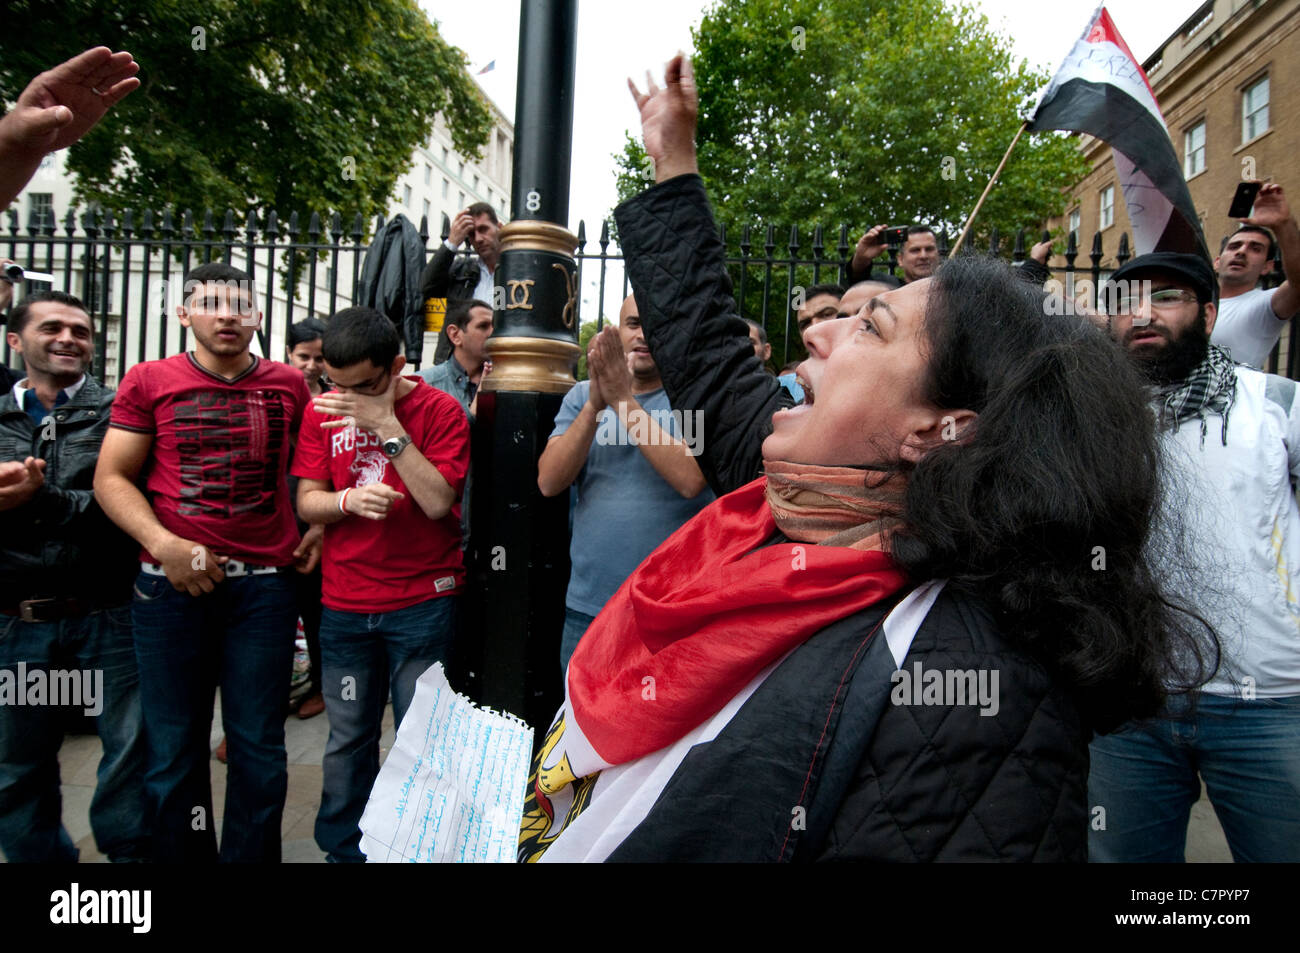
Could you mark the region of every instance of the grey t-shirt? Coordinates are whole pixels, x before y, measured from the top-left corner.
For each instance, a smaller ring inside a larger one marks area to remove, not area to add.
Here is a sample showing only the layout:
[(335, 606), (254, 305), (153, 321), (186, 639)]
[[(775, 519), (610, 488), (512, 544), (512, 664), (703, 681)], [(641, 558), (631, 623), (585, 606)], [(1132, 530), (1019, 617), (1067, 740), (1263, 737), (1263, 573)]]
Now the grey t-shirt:
[[(567, 607), (594, 617), (637, 566), (674, 531), (716, 498), (707, 488), (691, 500), (684, 499), (654, 469), (640, 449), (632, 445), (613, 411), (607, 408), (600, 413), (596, 434), (586, 461), (575, 483), (577, 498), (571, 546), (572, 569), (566, 599)], [(678, 439), (684, 436), (679, 415), (673, 413), (663, 388), (635, 397), (660, 427)], [(590, 383), (582, 380), (568, 392), (558, 413), (551, 437), (562, 435), (577, 417), (588, 398)]]

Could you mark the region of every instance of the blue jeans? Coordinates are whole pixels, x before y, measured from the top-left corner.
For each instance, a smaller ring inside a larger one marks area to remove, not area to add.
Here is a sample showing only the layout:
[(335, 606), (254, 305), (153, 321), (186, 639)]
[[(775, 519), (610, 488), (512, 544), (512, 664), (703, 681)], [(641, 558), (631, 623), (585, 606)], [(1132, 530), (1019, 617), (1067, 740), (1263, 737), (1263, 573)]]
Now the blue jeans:
[[(100, 709), (95, 722), (103, 747), (89, 819), (98, 849), (114, 861), (149, 859), (148, 833), (143, 820), (145, 750), (136, 662), (132, 641), (130, 604), (55, 622), (31, 624), (12, 617), (0, 617), (0, 668), (17, 677), (17, 664), (25, 661), (28, 674), (37, 669), (92, 673), (88, 686), (83, 675), (80, 711)], [(0, 703), (0, 848), (9, 862), (76, 862), (79, 855), (61, 821), (60, 772), (57, 758), (69, 709), (51, 704), (15, 706)]]
[[(1195, 714), (1189, 717), (1187, 699), (1171, 701), (1170, 716), (1127, 725), (1113, 734), (1096, 738), (1091, 745), (1089, 858), (1094, 862), (1183, 862), (1190, 809), (1200, 796), (1202, 778), (1236, 862), (1294, 862), (1300, 859), (1300, 696), (1247, 701), (1202, 693), (1197, 701)], [(1104, 808), (1105, 829), (1099, 831), (1096, 807)]]
[(324, 700), (331, 729), (323, 762), (323, 791), (315, 828), (315, 840), (330, 862), (362, 862), (360, 820), (378, 772), (382, 718), (391, 687), (395, 726), (399, 726), (413, 698), (416, 681), (434, 662), (445, 661), (454, 631), (458, 596), (445, 596), (389, 612), (372, 614), (323, 609), (320, 634)]
[(595, 617), (570, 608), (566, 606), (564, 627), (562, 633), (560, 657), (562, 679), (566, 678), (568, 665), (581, 638), (594, 621)]
[[(281, 822), (287, 790), (287, 757), (283, 735), (297, 615), (290, 570), (280, 573), (226, 578), (210, 593), (195, 597), (175, 590), (165, 577), (142, 573), (137, 577), (133, 613), (148, 752), (146, 785), (157, 860), (173, 862), (279, 862)], [(222, 718), (228, 745), (228, 770), (222, 842), (218, 855), (213, 823), (209, 743), (216, 686), (221, 685)]]

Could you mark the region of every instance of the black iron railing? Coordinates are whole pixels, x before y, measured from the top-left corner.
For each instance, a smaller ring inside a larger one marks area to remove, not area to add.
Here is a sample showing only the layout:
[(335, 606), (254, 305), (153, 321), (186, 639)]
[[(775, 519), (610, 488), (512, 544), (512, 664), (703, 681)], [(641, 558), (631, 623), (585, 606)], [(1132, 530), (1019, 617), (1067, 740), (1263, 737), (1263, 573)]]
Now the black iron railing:
[[(187, 347), (187, 331), (174, 319), (185, 272), (199, 263), (219, 260), (250, 272), (256, 282), (264, 318), (256, 339), (263, 355), (280, 358), (287, 324), (308, 316), (326, 316), (357, 301), (368, 236), (383, 226), (382, 217), (369, 234), (359, 214), (346, 227), (337, 212), (325, 220), (313, 212), (304, 231), (296, 212), (284, 224), (274, 211), (261, 220), (251, 211), (238, 227), (233, 212), (226, 212), (218, 229), (212, 211), (204, 212), (199, 225), (188, 209), (177, 218), (171, 213), (69, 210), (59, 226), (51, 210), (34, 211), (23, 229), (16, 210), (9, 210), (7, 234), (0, 232), (0, 253), (33, 271), (54, 273), (54, 286), (79, 296), (96, 319), (96, 374), (113, 384), (132, 364), (177, 353)], [(849, 227), (840, 225), (831, 246), (821, 225), (808, 238), (795, 226), (786, 231), (774, 225), (731, 227), (720, 227), (740, 312), (764, 325), (781, 364), (804, 353), (794, 326), (796, 300), (801, 289), (824, 282), (843, 283), (853, 246)], [(592, 313), (579, 316), (602, 326), (607, 317), (606, 294), (614, 284), (621, 286), (620, 302), (629, 290), (621, 255), (605, 221), (592, 248), (582, 221), (577, 227), (579, 287), (587, 290), (587, 277), (597, 290)], [(1108, 273), (1131, 257), (1128, 235), (1121, 235), (1112, 261), (1106, 260), (1101, 233), (1095, 234), (1083, 262), (1075, 234), (1070, 233), (1053, 274), (1072, 297), (1085, 278), (1097, 296)], [(1019, 229), (1007, 249), (995, 229), (980, 252), (1022, 263), (1029, 251), (1029, 232)], [(1265, 368), (1294, 377), (1299, 334), (1293, 325)], [(875, 267), (897, 275), (897, 245)], [(950, 236), (939, 231), (936, 236), (940, 256), (949, 254)], [(428, 248), (428, 220), (423, 218), (418, 232)], [(28, 282), (26, 291), (45, 289), (49, 284)], [(447, 238), (449, 222), (442, 216), (441, 240)], [(1280, 282), (1281, 268), (1277, 261), (1271, 281)], [(6, 342), (2, 354), (7, 363), (11, 352)]]

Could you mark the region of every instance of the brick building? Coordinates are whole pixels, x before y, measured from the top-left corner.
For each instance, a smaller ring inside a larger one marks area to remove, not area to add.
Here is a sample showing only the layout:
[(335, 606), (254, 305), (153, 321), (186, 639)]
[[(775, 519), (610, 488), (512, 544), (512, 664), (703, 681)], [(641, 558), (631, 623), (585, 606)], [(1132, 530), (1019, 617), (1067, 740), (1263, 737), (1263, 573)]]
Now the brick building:
[[(1207, 0), (1143, 63), (1179, 157), (1211, 252), (1217, 252), (1221, 240), (1237, 226), (1226, 214), (1236, 185), (1245, 178), (1270, 179), (1286, 187), (1293, 209), (1300, 213), (1300, 122), (1295, 121), (1300, 98), (1300, 0)], [(1102, 234), (1102, 271), (1114, 270), (1121, 234), (1132, 236), (1109, 145), (1089, 136), (1080, 136), (1080, 146), (1093, 170), (1073, 189), (1066, 216), (1049, 221), (1048, 228), (1077, 232), (1081, 265), (1091, 251), (1094, 233)], [(1059, 254), (1051, 265), (1065, 267)]]

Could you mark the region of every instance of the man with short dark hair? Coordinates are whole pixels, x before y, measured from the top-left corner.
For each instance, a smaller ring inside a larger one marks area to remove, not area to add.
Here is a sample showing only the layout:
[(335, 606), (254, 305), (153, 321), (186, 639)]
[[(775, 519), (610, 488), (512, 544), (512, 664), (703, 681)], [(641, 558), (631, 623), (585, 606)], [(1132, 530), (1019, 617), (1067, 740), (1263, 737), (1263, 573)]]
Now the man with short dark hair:
[[(87, 373), (93, 357), (93, 322), (79, 299), (52, 290), (29, 295), (10, 315), (8, 343), (23, 358), (27, 375), (0, 396), (0, 646), (0, 850), (9, 862), (75, 862), (79, 854), (62, 824), (58, 755), (69, 704), (93, 716), (103, 749), (89, 816), (97, 847), (113, 861), (149, 860), (149, 839), (144, 817), (145, 745), (131, 623), (132, 541), (108, 521), (93, 496), (92, 485), (96, 460), (108, 424), (113, 396)], [(32, 705), (5, 691), (4, 680), (13, 677), (10, 688), (27, 695), (31, 676), (40, 673), (51, 691), (71, 674), (81, 698), (44, 697)]]
[[(907, 228), (905, 237), (898, 253), (898, 263), (903, 275), (903, 284), (931, 276), (940, 263), (935, 233), (929, 226), (912, 225)], [(854, 254), (849, 264), (847, 278), (850, 284), (869, 279), (871, 275), (874, 259), (889, 247), (881, 236), (887, 226), (876, 225), (862, 236), (855, 248)]]
[(132, 612), (148, 748), (146, 789), (158, 860), (208, 862), (218, 859), (211, 803), (209, 740), (215, 688), (221, 686), (222, 718), (228, 744), (228, 771), (220, 859), (229, 862), (278, 862), (287, 777), (284, 722), (297, 616), (290, 571), (310, 572), (318, 556), (319, 530), (300, 538), (286, 483), (290, 446), (310, 396), (301, 371), (251, 354), (248, 346), (261, 320), (250, 275), (216, 261), (193, 269), (185, 278), (185, 300), (176, 313), (193, 338), (195, 351), (132, 366), (121, 383), (95, 476), (95, 496), (111, 519), (141, 544)]
[(466, 414), (454, 397), (401, 372), (406, 363), (395, 328), (381, 313), (368, 308), (349, 308), (333, 316), (321, 343), (327, 371), (335, 390), (318, 397), (299, 438), (292, 472), (300, 478), (297, 507), (304, 520), (326, 524), (323, 571), (323, 612), (320, 630), (324, 697), (331, 730), (323, 764), (323, 793), (314, 831), (317, 843), (331, 862), (363, 862), (359, 822), (378, 771), (382, 715), (391, 688), (395, 726), (399, 726), (411, 702), (418, 677), (434, 663), (446, 659), (455, 625), (457, 595), (464, 587), (458, 502), (469, 465), (469, 427)]
[[(1218, 317), (1212, 336), (1213, 343), (1229, 351), (1235, 361), (1260, 369), (1279, 340), (1284, 323), (1300, 311), (1300, 233), (1280, 185), (1269, 183), (1262, 186), (1254, 204), (1252, 217), (1245, 219), (1237, 231), (1223, 240), (1219, 256), (1215, 260), (1219, 289)], [(1261, 277), (1272, 272), (1275, 246), (1274, 233), (1269, 229), (1276, 229), (1282, 253), (1282, 266), (1287, 279), (1276, 288), (1268, 290), (1256, 288)]]
[(428, 384), (455, 397), (468, 412), (475, 400), (487, 358), (486, 343), (493, 331), (493, 314), (491, 306), (482, 300), (461, 301), (450, 307), (447, 314), (443, 332), (452, 344), (452, 352), (448, 360), (420, 371), (420, 375)]
[[(423, 298), (446, 298), (448, 312), (458, 302), (472, 300), (494, 302), (494, 274), (500, 255), (500, 223), (491, 205), (485, 202), (477, 202), (460, 212), (451, 223), (447, 239), (437, 248), (421, 275), (421, 293)], [(434, 358), (435, 365), (445, 361), (453, 348), (445, 331), (439, 339)], [(477, 255), (457, 260), (457, 250), (468, 239)]]
[[(1216, 323), (1215, 276), (1208, 261), (1198, 255), (1157, 252), (1133, 258), (1112, 275), (1110, 330), (1152, 384), (1166, 464), (1165, 504), (1201, 564), (1168, 567), (1182, 579), (1180, 597), (1216, 629), (1222, 648), (1220, 669), (1195, 698), (1173, 696), (1164, 715), (1094, 739), (1089, 780), (1090, 860), (1181, 863), (1190, 809), (1200, 796), (1202, 778), (1236, 861), (1300, 861), (1300, 649), (1300, 511), (1291, 488), (1300, 471), (1300, 407), (1294, 382), (1234, 364), (1225, 351), (1209, 342)], [(1092, 550), (1092, 571), (1104, 570), (1105, 554)]]
[(802, 299), (796, 309), (796, 324), (801, 340), (808, 330), (817, 324), (837, 317), (840, 300), (844, 293), (844, 288), (839, 285), (827, 283), (810, 286), (803, 290)]

